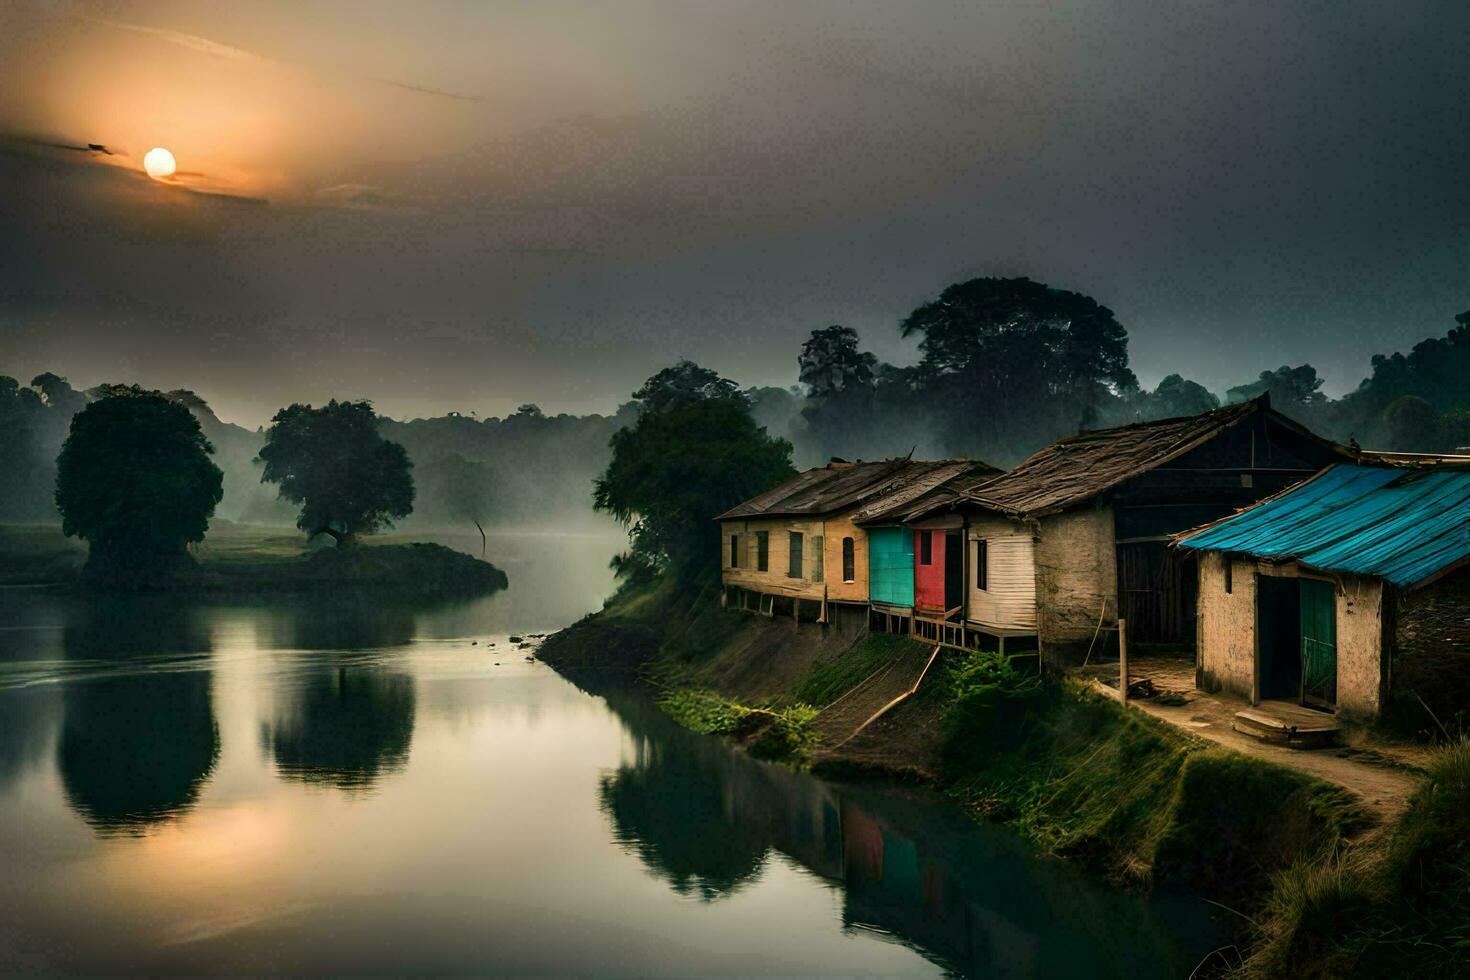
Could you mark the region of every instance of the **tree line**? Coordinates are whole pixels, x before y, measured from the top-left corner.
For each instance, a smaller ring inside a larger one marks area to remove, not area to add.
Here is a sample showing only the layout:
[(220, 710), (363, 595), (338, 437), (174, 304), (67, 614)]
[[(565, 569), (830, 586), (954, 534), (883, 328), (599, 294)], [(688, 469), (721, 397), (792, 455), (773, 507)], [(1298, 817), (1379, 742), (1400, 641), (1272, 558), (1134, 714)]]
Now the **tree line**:
[[(1088, 296), (1022, 278), (981, 278), (951, 285), (896, 324), (900, 335), (918, 340), (919, 361), (907, 367), (879, 362), (849, 326), (815, 328), (796, 354), (797, 386), (745, 388), (689, 361), (657, 372), (612, 416), (549, 416), (530, 403), (503, 419), (456, 413), (404, 422), (371, 415), (371, 429), (404, 452), (419, 526), (566, 523), (588, 513), (589, 484), (593, 507), (629, 525), (631, 546), (615, 565), (624, 574), (640, 578), (672, 568), (707, 568), (713, 560), (709, 518), (776, 481), (781, 473), (837, 456), (860, 459), (899, 455), (973, 457), (1007, 467), (1052, 440), (1083, 429), (1195, 414), (1218, 407), (1223, 399), (1179, 373), (1147, 390), (1129, 367), (1127, 330), (1112, 311)], [(1444, 453), (1470, 443), (1470, 318), (1460, 313), (1445, 336), (1426, 339), (1407, 352), (1373, 357), (1370, 376), (1344, 398), (1328, 399), (1312, 365), (1282, 366), (1224, 391), (1225, 403), (1270, 393), (1273, 406), (1325, 435), (1373, 448)], [(56, 460), (69, 425), (84, 408), (112, 396), (138, 397), (128, 386), (104, 385), (79, 393), (56, 374), (42, 374), (27, 386), (0, 376), (0, 520), (55, 520)], [(222, 423), (198, 394), (182, 389), (156, 395), (192, 414), (223, 472), (223, 503), (232, 519), (274, 523), (293, 516), (331, 532), (300, 500), (261, 490), (271, 434)], [(277, 490), (297, 484), (283, 477)]]

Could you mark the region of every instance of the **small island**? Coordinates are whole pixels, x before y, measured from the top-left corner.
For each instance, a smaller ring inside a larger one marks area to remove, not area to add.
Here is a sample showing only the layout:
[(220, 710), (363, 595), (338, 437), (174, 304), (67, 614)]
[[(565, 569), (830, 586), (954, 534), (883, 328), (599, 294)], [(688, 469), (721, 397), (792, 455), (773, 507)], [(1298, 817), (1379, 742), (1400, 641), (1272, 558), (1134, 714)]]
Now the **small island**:
[(306, 536), (210, 521), (223, 494), (222, 473), (212, 460), (213, 447), (186, 406), (162, 393), (133, 386), (115, 386), (77, 414), (57, 462), (56, 501), (63, 524), (0, 528), (0, 585), (54, 585), (88, 589), (140, 589), (185, 592), (284, 593), (383, 590), (410, 597), (469, 597), (507, 588), (507, 574), (489, 562), (438, 544), (397, 540), (363, 541), (411, 512), (414, 495), (411, 464), (403, 448), (379, 435), (376, 414), (367, 402), (332, 401), (320, 408), (295, 403), (276, 414), (260, 453), (264, 482), (278, 484), (281, 498), (301, 507), (297, 526)]

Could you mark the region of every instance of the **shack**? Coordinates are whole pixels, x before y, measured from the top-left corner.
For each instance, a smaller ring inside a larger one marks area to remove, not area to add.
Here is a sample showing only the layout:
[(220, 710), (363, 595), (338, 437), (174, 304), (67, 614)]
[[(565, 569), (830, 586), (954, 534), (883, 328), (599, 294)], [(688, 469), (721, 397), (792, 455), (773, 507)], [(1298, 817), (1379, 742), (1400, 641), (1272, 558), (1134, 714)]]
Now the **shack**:
[(897, 525), (870, 531), (857, 525), (853, 518), (861, 509), (887, 501), (890, 505), (922, 495), (948, 480), (999, 472), (984, 462), (959, 460), (917, 461), (904, 458), (855, 463), (837, 459), (801, 474), (719, 516), (725, 604), (766, 613), (825, 621), (841, 606), (866, 619), (869, 601), (908, 607), (913, 605), (912, 531)]
[(1081, 654), (1101, 632), (1126, 617), (1130, 641), (1189, 649), (1195, 644), (1196, 574), (1185, 552), (1169, 547), (1173, 535), (1226, 515), (1307, 478), (1333, 462), (1353, 459), (1352, 451), (1319, 436), (1273, 409), (1266, 396), (1199, 415), (1082, 432), (1047, 446), (1004, 474), (951, 482), (906, 516), (907, 524), (921, 532), (946, 534), (945, 555), (954, 540), (966, 555), (960, 571), (965, 599), (960, 643), (968, 646), (972, 632), (1000, 636), (1031, 635), (1050, 658)]
[(1310, 480), (1232, 516), (1179, 537), (1179, 550), (1199, 554), (1198, 647), (1196, 682), (1201, 689), (1233, 693), (1258, 705), (1265, 701), (1285, 701), (1366, 718), (1378, 716), (1396, 695), (1424, 720), (1424, 705), (1446, 722), (1470, 706), (1470, 458), (1399, 465), (1341, 464), (1329, 467)]

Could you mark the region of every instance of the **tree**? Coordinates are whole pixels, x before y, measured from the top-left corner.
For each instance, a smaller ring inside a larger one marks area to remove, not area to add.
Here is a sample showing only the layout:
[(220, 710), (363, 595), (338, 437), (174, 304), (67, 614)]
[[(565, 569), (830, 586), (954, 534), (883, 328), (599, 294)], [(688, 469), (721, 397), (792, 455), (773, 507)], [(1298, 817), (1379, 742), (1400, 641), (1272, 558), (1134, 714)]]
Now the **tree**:
[(185, 557), (187, 543), (201, 541), (222, 494), (222, 472), (210, 458), (213, 448), (190, 411), (161, 394), (133, 386), (93, 402), (74, 416), (59, 458), (55, 500), (63, 520), (63, 533), (89, 541), (89, 568), (106, 571), (168, 563)]
[(1319, 408), (1327, 404), (1327, 396), (1320, 390), (1324, 382), (1310, 364), (1303, 364), (1293, 368), (1283, 365), (1274, 371), (1262, 371), (1256, 381), (1227, 389), (1227, 401), (1234, 403), (1247, 401), (1268, 392), (1273, 409), (1284, 411)]
[(946, 415), (945, 430), (954, 441), (952, 449), (996, 459), (1012, 458), (1044, 441), (1096, 423), (1102, 409), (1116, 396), (1137, 390), (1137, 380), (1128, 366), (1127, 331), (1108, 309), (1085, 295), (1055, 288), (1024, 278), (980, 278), (948, 286), (937, 299), (915, 309), (900, 325), (903, 337), (919, 336), (926, 395)]
[(647, 380), (632, 396), (644, 411), (665, 412), (691, 404), (713, 399), (743, 400), (744, 396), (734, 382), (723, 378), (713, 371), (685, 359), (675, 365), (661, 370)]
[(803, 345), (798, 358), (799, 380), (808, 387), (811, 397), (819, 399), (831, 397), (840, 393), (872, 388), (877, 361), (873, 353), (858, 351), (858, 334), (851, 328), (839, 325), (833, 325), (813, 332)]
[(358, 533), (371, 533), (411, 513), (415, 493), (410, 462), (402, 445), (384, 439), (378, 431), (378, 419), (370, 403), (333, 400), (320, 408), (295, 403), (275, 414), (258, 458), (265, 463), (261, 481), (278, 483), (280, 497), (303, 507), (296, 525), (310, 536), (326, 533), (341, 545), (350, 544)]
[(656, 374), (634, 394), (644, 408), (636, 423), (615, 433), (611, 441), (612, 459), (594, 486), (594, 508), (610, 514), (629, 528), (630, 550), (614, 559), (613, 567), (622, 577), (635, 579), (669, 571), (681, 576), (702, 574), (718, 563), (719, 547), (712, 519), (722, 512), (793, 474), (790, 442), (770, 437), (753, 419), (748, 401), (733, 383), (687, 361)]

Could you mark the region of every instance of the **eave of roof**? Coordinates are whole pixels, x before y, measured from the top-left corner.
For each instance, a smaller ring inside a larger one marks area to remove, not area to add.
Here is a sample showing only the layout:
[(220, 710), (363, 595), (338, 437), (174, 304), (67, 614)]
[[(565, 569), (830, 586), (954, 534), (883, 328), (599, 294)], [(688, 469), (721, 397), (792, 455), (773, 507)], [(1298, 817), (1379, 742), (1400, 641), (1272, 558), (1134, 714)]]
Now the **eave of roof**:
[(1243, 553), (1269, 561), (1295, 561), (1323, 571), (1352, 573), (1381, 578), (1399, 587), (1418, 588), (1470, 561), (1470, 468), (1462, 464), (1435, 467), (1335, 464), (1306, 481), (1225, 518), (1176, 537), (1177, 545), (1190, 549)]
[(949, 507), (971, 506), (1017, 518), (1032, 518), (1057, 513), (1080, 505), (1137, 476), (1192, 451), (1243, 420), (1259, 413), (1267, 413), (1271, 421), (1322, 445), (1347, 460), (1356, 458), (1350, 449), (1323, 438), (1270, 408), (1268, 396), (1198, 415), (1145, 422), (1109, 429), (1084, 431), (1046, 446), (1011, 470), (968, 487), (958, 486), (953, 498), (936, 502), (926, 513)]

